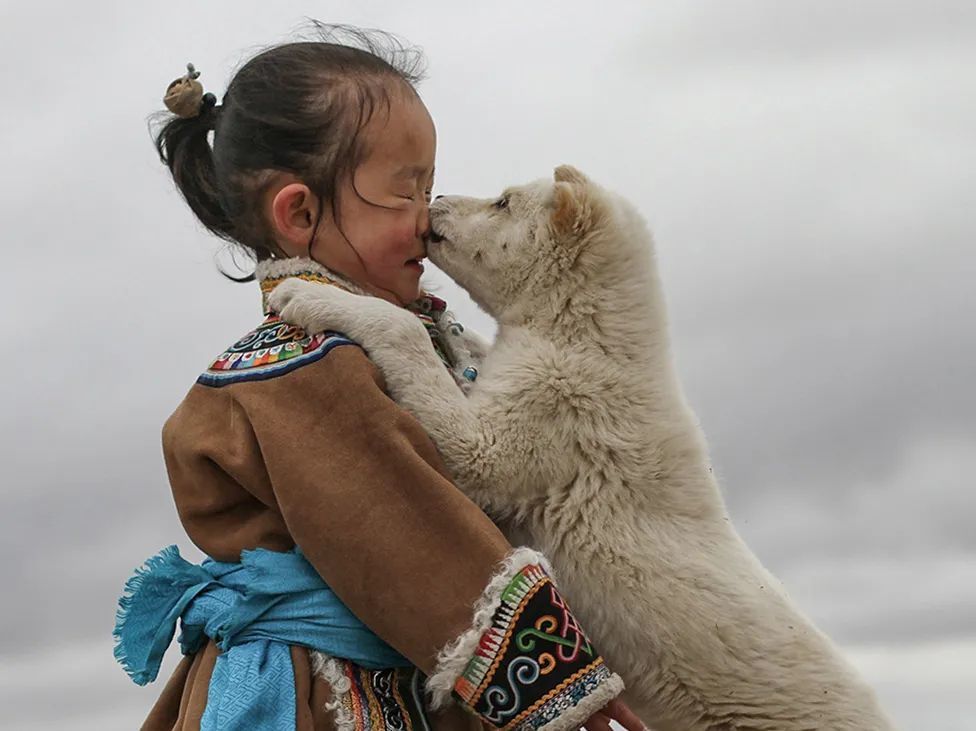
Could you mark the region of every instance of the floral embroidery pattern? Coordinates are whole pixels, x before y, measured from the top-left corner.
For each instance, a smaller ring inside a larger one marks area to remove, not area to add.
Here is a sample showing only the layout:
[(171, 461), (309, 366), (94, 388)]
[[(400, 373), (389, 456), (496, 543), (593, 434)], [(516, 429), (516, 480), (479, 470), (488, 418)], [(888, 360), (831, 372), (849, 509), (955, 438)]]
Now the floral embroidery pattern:
[(576, 705), (612, 675), (582, 630), (567, 604), (541, 565), (529, 565), (515, 575), (503, 592), (491, 626), (484, 634), (474, 656), (453, 687), (456, 696), (494, 726), (504, 729), (535, 730), (555, 719), (561, 712)]

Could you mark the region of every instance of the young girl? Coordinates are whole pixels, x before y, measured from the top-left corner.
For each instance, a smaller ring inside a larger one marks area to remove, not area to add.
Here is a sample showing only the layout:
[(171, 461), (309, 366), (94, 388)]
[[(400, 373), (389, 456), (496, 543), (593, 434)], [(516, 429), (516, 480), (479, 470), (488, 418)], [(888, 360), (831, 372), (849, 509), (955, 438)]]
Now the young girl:
[[(149, 715), (143, 729), (468, 729), (483, 723), (497, 728), (608, 730), (610, 717), (634, 731), (643, 727), (618, 698), (623, 684), (602, 662), (552, 581), (544, 557), (526, 548), (513, 549), (490, 520), (453, 486), (430, 440), (412, 417), (389, 400), (379, 373), (359, 346), (337, 333), (306, 333), (266, 311), (265, 320), (211, 363), (164, 426), (164, 455), (177, 509), (191, 540), (210, 558), (199, 565), (188, 564), (172, 546), (149, 560), (128, 583), (118, 611), (116, 655), (137, 683), (152, 681), (179, 619), (184, 658)], [(191, 209), (211, 232), (253, 253), (263, 294), (290, 276), (367, 293), (416, 309), (437, 336), (444, 303), (420, 294), (433, 172), (436, 130), (414, 89), (416, 58), (399, 47), (384, 59), (375, 35), (357, 34), (363, 48), (325, 41), (284, 44), (261, 53), (238, 70), (221, 103), (203, 91), (193, 68), (167, 90), (166, 105), (175, 114), (158, 133), (157, 147)], [(458, 369), (449, 349), (441, 348), (448, 366)]]

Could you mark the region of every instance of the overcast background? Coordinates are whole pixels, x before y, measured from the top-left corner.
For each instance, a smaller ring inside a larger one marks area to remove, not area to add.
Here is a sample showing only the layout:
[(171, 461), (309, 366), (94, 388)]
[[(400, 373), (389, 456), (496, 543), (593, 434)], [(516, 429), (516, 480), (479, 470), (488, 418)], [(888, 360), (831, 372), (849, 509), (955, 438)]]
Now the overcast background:
[[(974, 285), (976, 217), (976, 6), (967, 2), (563, 2), (424, 3), (332, 2), (0, 3), (0, 180), (5, 312), (2, 366), (0, 534), (0, 725), (5, 729), (135, 729), (163, 684), (138, 689), (113, 662), (110, 637), (117, 593), (133, 567), (169, 542), (196, 556), (176, 520), (160, 455), (159, 428), (210, 359), (260, 321), (258, 289), (222, 280), (213, 257), (220, 247), (198, 229), (152, 149), (145, 125), (169, 82), (193, 60), (206, 87), (221, 96), (233, 69), (259, 46), (285, 40), (305, 16), (387, 29), (426, 49), (430, 74), (420, 90), (439, 128), (437, 193), (495, 194), (508, 184), (543, 176), (568, 161), (636, 201), (656, 232), (679, 372), (706, 432), (729, 507), (742, 534), (800, 604), (864, 672), (904, 730), (976, 730), (976, 535), (971, 476), (976, 470)], [(461, 318), (490, 333), (492, 323), (452, 287), (442, 286)]]

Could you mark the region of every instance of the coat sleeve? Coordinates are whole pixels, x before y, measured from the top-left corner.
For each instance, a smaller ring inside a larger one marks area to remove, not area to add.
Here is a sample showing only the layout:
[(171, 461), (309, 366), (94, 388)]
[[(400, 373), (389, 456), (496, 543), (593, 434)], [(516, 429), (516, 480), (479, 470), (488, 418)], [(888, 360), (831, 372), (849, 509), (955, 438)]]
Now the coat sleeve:
[(387, 397), (381, 375), (357, 345), (335, 348), (327, 357), (277, 378), (234, 385), (234, 398), (247, 414), (273, 493), (290, 534), (330, 587), (365, 624), (426, 674), (434, 708), (442, 707), (452, 695), (496, 727), (574, 729), (623, 690), (622, 681), (606, 667), (556, 588), (544, 557), (528, 548), (513, 549), (490, 519), (451, 483), (433, 444), (416, 420)]

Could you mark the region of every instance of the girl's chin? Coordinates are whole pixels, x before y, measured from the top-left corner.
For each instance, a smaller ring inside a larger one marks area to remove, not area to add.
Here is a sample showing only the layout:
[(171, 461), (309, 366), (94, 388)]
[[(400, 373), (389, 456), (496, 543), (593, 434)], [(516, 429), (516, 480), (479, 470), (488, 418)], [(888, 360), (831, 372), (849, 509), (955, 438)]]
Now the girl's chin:
[(409, 304), (417, 300), (421, 296), (422, 290), (420, 280), (420, 274), (418, 273), (411, 276), (405, 276), (397, 289), (397, 295), (405, 305)]

